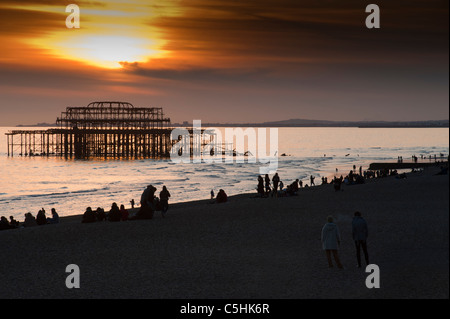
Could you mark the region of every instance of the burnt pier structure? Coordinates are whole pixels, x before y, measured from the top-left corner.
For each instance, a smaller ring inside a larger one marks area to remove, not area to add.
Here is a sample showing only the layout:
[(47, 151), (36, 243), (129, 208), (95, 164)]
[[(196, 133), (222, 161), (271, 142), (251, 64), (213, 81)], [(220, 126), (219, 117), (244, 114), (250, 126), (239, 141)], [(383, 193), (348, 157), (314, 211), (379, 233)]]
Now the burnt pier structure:
[(173, 144), (171, 137), (172, 129), (170, 119), (165, 117), (162, 108), (152, 108), (136, 107), (126, 102), (108, 102), (94, 102), (85, 107), (69, 107), (57, 118), (56, 127), (45, 130), (14, 130), (7, 133), (8, 156), (57, 156), (67, 158), (85, 159), (92, 158), (166, 158), (170, 156), (170, 151)]

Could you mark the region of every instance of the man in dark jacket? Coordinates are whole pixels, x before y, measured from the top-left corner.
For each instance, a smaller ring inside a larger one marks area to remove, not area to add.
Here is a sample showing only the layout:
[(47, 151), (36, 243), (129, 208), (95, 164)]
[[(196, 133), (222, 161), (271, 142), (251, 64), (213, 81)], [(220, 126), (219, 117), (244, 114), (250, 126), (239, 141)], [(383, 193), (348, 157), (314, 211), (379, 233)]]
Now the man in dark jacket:
[(365, 219), (361, 217), (361, 213), (357, 211), (354, 213), (354, 217), (352, 223), (352, 231), (353, 239), (355, 243), (358, 266), (361, 269), (361, 255), (360, 251), (363, 250), (365, 258), (366, 265), (370, 264), (369, 263), (369, 259), (368, 255), (367, 246), (368, 228)]

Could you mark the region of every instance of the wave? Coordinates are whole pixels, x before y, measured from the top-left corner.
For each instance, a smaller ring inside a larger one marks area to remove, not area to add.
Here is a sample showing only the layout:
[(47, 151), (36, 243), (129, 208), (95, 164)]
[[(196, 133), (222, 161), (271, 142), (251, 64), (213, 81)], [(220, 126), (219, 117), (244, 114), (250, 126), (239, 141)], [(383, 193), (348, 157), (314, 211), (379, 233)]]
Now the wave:
[(65, 192), (42, 193), (40, 194), (31, 194), (20, 196), (15, 196), (8, 199), (5, 199), (1, 201), (7, 200), (14, 201), (16, 201), (25, 200), (31, 198), (52, 197), (77, 196), (81, 194), (90, 194), (95, 193), (101, 191), (109, 190), (109, 187), (105, 187), (101, 188), (97, 188), (86, 190), (71, 191)]

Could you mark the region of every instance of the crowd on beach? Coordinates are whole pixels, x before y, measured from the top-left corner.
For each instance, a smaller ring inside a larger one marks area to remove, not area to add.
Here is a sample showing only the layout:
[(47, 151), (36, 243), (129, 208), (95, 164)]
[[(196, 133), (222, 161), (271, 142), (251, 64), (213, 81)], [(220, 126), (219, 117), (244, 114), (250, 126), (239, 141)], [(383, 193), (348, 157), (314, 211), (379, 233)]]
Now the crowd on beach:
[(0, 220), (0, 230), (13, 229), (23, 227), (27, 227), (40, 226), (50, 224), (59, 224), (59, 216), (54, 207), (51, 210), (52, 217), (46, 217), (46, 212), (44, 208), (43, 208), (37, 213), (36, 217), (30, 212), (26, 213), (24, 217), (24, 222), (20, 223), (11, 216), (9, 222), (6, 217), (2, 216)]
[[(169, 207), (168, 201), (171, 196), (166, 186), (163, 187), (158, 197), (155, 195), (157, 188), (152, 185), (148, 185), (141, 195), (140, 203), (141, 205), (139, 209), (136, 213), (132, 214), (127, 210), (123, 204), (119, 207), (117, 203), (113, 203), (110, 210), (107, 213), (103, 208), (99, 207), (94, 211), (91, 207), (88, 207), (82, 217), (82, 223), (87, 223), (107, 221), (114, 222), (144, 219), (152, 219), (155, 211), (161, 211), (161, 215), (164, 219)], [(135, 204), (134, 200), (133, 198), (130, 202), (133, 210)]]
[[(119, 207), (117, 203), (113, 203), (109, 211), (106, 212), (103, 208), (99, 207), (94, 211), (91, 207), (87, 207), (82, 217), (82, 223), (87, 223), (107, 221), (113, 222), (144, 219), (152, 219), (156, 211), (160, 211), (164, 219), (169, 207), (168, 201), (171, 196), (166, 186), (163, 186), (159, 196), (156, 196), (156, 188), (152, 185), (148, 185), (141, 195), (140, 202), (140, 208), (135, 212), (134, 208), (135, 204), (134, 199), (130, 200), (132, 211), (127, 210), (123, 204)], [(309, 177), (309, 183), (304, 183), (301, 179), (296, 179), (285, 187), (284, 183), (276, 172), (271, 179), (267, 173), (264, 177), (258, 175), (257, 191), (258, 197), (264, 198), (271, 197), (279, 197), (296, 196), (301, 188), (308, 188), (316, 186), (314, 174)], [(394, 169), (369, 170), (363, 171), (361, 165), (358, 171), (355, 164), (345, 177), (341, 175), (337, 178), (338, 172), (337, 167), (335, 177), (329, 181), (327, 177), (321, 177), (321, 185), (333, 185), (335, 191), (340, 191), (343, 184), (344, 185), (364, 184), (367, 179), (382, 178), (390, 176), (394, 176), (399, 179), (407, 179), (406, 173), (399, 173)], [(31, 212), (26, 213), (24, 221), (20, 223), (11, 216), (9, 221), (6, 217), (2, 216), (0, 220), (0, 230), (55, 224), (59, 223), (59, 216), (54, 207), (51, 211), (52, 217), (46, 217), (46, 213), (43, 207), (34, 218)], [(229, 200), (226, 192), (221, 188), (216, 196), (211, 189), (211, 203), (225, 203)], [(448, 174), (448, 165), (446, 166), (441, 166), (441, 171), (436, 175), (444, 175)], [(399, 156), (398, 160), (402, 162), (403, 158)], [(412, 172), (419, 171), (413, 167)], [(414, 155), (412, 160), (417, 160)]]
[[(316, 185), (315, 181), (316, 177), (314, 175), (310, 175), (309, 180), (309, 184), (297, 179), (285, 187), (277, 172), (272, 178), (267, 174), (263, 177), (259, 175), (256, 189), (259, 196), (263, 198), (270, 197), (277, 197), (296, 196), (300, 188), (307, 188), (315, 186), (328, 185), (333, 185), (335, 191), (340, 191), (342, 185), (347, 185), (364, 184), (367, 179), (378, 178), (382, 178), (390, 176), (395, 176), (398, 178), (406, 178), (406, 174), (404, 173), (399, 174), (396, 169), (384, 169), (373, 171), (363, 171), (361, 165), (358, 172), (356, 169), (355, 164), (346, 176), (340, 175), (340, 177), (334, 176), (335, 177), (328, 182), (328, 177), (322, 176), (320, 184)], [(338, 173), (338, 169), (336, 167), (336, 173)]]

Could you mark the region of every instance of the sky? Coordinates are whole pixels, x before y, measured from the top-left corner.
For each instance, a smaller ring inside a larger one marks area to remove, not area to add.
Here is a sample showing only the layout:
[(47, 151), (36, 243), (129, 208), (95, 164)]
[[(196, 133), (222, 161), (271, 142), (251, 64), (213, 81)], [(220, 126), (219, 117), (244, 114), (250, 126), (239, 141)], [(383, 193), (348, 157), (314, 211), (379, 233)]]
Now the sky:
[[(356, 121), (365, 120), (410, 121), (449, 119), (449, 5), (447, 0), (370, 1), (346, 0), (135, 0), (128, 1), (46, 0), (0, 0), (0, 126), (45, 122), (53, 123), (67, 107), (85, 106), (94, 101), (126, 101), (137, 107), (163, 107), (166, 116), (174, 122), (198, 120), (225, 123), (252, 123), (292, 119), (311, 119)], [(376, 3), (380, 9), (380, 29), (366, 28), (366, 5)], [(66, 28), (66, 6), (73, 3), (80, 7), (80, 28)]]

